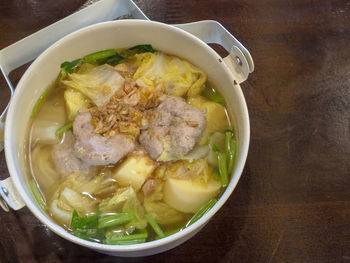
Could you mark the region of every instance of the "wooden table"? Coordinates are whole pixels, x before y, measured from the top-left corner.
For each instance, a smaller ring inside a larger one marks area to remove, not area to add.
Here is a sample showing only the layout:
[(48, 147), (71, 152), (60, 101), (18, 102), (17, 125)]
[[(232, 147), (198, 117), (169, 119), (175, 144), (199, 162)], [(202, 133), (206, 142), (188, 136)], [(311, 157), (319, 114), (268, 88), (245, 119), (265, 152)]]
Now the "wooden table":
[[(251, 129), (251, 139), (249, 155), (242, 178), (229, 200), (208, 225), (190, 241), (168, 252), (146, 258), (130, 259), (114, 258), (99, 254), (66, 241), (54, 234), (44, 226), (25, 208), (17, 212), (0, 212), (0, 259), (2, 263), (13, 262), (231, 262), (350, 262), (350, 2), (346, 0), (331, 1), (325, 0), (258, 0), (196, 0), (186, 1), (138, 0), (139, 5), (151, 19), (168, 23), (180, 23), (208, 19), (218, 20), (249, 49), (255, 61), (256, 70), (242, 86), (250, 113)], [(0, 49), (75, 11), (83, 4), (83, 0), (38, 1), (26, 0), (0, 0)], [(3, 107), (9, 97), (4, 79), (0, 78), (0, 102)], [(0, 153), (0, 174), (2, 179), (8, 176), (4, 154)], [(13, 73), (11, 79), (17, 83), (26, 66)]]

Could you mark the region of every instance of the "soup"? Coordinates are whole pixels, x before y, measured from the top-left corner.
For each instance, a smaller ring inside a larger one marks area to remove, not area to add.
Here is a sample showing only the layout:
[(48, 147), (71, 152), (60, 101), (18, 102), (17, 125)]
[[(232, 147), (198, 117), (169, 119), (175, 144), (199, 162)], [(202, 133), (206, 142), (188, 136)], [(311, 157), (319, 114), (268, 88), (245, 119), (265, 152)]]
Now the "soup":
[(29, 138), (29, 159), (31, 174), (29, 182), (33, 195), (42, 209), (57, 223), (76, 236), (91, 241), (113, 245), (121, 245), (143, 243), (168, 236), (194, 223), (210, 209), (228, 184), (234, 167), (236, 143), (223, 98), (208, 81), (205, 72), (184, 59), (155, 50), (149, 45), (140, 45), (126, 49), (110, 49), (93, 53), (76, 60), (62, 63), (58, 78), (39, 98), (32, 111)]

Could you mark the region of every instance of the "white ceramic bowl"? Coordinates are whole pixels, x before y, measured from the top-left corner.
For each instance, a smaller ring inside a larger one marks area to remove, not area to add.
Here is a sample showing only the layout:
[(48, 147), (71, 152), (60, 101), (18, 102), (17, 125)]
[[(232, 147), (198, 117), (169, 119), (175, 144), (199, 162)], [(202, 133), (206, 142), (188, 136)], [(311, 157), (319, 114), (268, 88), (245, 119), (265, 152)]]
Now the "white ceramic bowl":
[[(239, 85), (234, 85), (234, 76), (216, 52), (198, 38), (180, 29), (161, 23), (142, 20), (120, 20), (98, 24), (84, 28), (66, 36), (51, 46), (34, 61), (25, 73), (17, 86), (8, 111), (5, 129), (5, 151), (8, 168), (14, 184), (26, 205), (39, 220), (50, 228), (53, 232), (70, 241), (85, 247), (104, 253), (117, 256), (142, 256), (154, 254), (170, 249), (184, 242), (198, 232), (220, 208), (229, 197), (234, 189), (241, 175), (246, 160), (250, 138), (249, 119), (246, 103)], [(26, 156), (28, 145), (26, 134), (30, 113), (35, 102), (45, 89), (47, 89), (57, 76), (62, 61), (70, 61), (92, 52), (110, 48), (130, 47), (139, 44), (150, 44), (156, 49), (185, 58), (205, 71), (210, 79), (225, 98), (230, 117), (234, 124), (238, 145), (238, 154), (234, 172), (229, 185), (215, 206), (198, 221), (184, 230), (163, 239), (141, 244), (119, 246), (99, 244), (83, 240), (72, 235), (56, 224), (40, 209), (30, 192), (25, 178), (28, 171)]]

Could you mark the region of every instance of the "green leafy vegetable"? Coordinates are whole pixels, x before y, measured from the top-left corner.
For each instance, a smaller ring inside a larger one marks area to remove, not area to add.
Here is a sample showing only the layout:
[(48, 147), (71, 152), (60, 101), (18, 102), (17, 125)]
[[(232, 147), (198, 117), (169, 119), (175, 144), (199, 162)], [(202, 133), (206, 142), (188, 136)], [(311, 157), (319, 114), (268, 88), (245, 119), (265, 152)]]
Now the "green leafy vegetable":
[(69, 130), (73, 127), (73, 123), (72, 122), (62, 127), (56, 131), (55, 135), (58, 137), (59, 137), (65, 132), (68, 130)]
[(152, 215), (152, 214), (149, 213), (145, 215), (146, 218), (148, 222), (151, 226), (159, 238), (164, 238), (165, 236), (164, 232), (162, 230), (157, 223)]
[(195, 214), (187, 224), (186, 227), (190, 226), (191, 225), (197, 221), (208, 211), (216, 204), (217, 200), (215, 199), (210, 199), (205, 205), (201, 207), (199, 211), (196, 213)]
[(225, 153), (219, 153), (218, 155), (219, 171), (220, 171), (221, 183), (223, 187), (226, 187), (228, 183), (228, 179), (227, 166), (226, 156)]
[(33, 178), (31, 181), (30, 179), (29, 185), (34, 197), (36, 200), (41, 209), (45, 211), (47, 208), (46, 199), (45, 201), (44, 197), (41, 192), (35, 180)]
[(117, 53), (115, 49), (106, 49), (108, 50), (104, 50), (92, 53), (87, 55), (83, 57), (84, 62), (94, 64), (98, 63), (96, 64), (102, 65), (100, 64), (105, 64), (108, 59), (109, 58), (117, 54)]
[(121, 62), (124, 58), (124, 57), (117, 53), (117, 54), (107, 59), (106, 63), (110, 65), (114, 66), (120, 63), (121, 63)]
[(33, 119), (39, 108), (41, 104), (47, 96), (49, 92), (49, 90), (45, 90), (41, 95), (37, 101), (36, 102), (33, 108), (31, 113), (30, 118)]
[(148, 236), (148, 233), (146, 232), (144, 233), (135, 234), (129, 235), (115, 235), (105, 240), (104, 243), (112, 245), (123, 245), (136, 244), (145, 242)]
[(135, 219), (135, 217), (133, 213), (118, 213), (120, 214), (105, 216), (98, 219), (98, 229), (105, 228), (121, 224), (129, 222)]
[(102, 232), (95, 230), (90, 231), (86, 231), (76, 230), (78, 231), (74, 231), (74, 235), (85, 240), (100, 243), (102, 243), (103, 237), (104, 239), (104, 234)]
[(233, 171), (235, 156), (236, 152), (237, 144), (236, 140), (232, 139), (231, 138), (230, 145), (230, 150), (228, 164), (228, 172), (230, 176)]
[(225, 101), (222, 95), (216, 91), (207, 84), (206, 83), (205, 89), (203, 91), (203, 95), (207, 98), (212, 101), (220, 104), (225, 106)]
[(134, 52), (139, 53), (149, 52), (154, 53), (156, 50), (153, 49), (152, 45), (148, 44), (145, 44), (141, 45), (137, 45), (133, 47), (132, 47), (128, 49)]
[(65, 71), (67, 73), (71, 73), (76, 66), (83, 60), (79, 58), (79, 59), (74, 60), (69, 62), (70, 61), (66, 61), (62, 63), (60, 67), (61, 67), (61, 69)]
[(120, 55), (125, 58), (132, 56), (136, 54), (144, 53), (149, 52), (153, 53), (156, 52), (151, 45), (147, 44), (143, 45), (138, 45), (131, 48), (120, 51)]
[(98, 220), (98, 216), (96, 215), (89, 216), (85, 217), (79, 217), (79, 216), (76, 210), (74, 210), (72, 216), (71, 227), (73, 230), (88, 229), (93, 229), (97, 227)]

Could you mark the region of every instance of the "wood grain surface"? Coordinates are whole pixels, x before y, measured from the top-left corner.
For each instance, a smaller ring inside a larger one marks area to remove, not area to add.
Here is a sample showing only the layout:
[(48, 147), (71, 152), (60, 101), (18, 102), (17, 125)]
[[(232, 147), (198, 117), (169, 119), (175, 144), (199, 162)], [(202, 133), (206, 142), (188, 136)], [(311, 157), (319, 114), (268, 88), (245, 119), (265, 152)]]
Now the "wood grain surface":
[[(251, 141), (248, 159), (241, 180), (229, 200), (205, 228), (189, 241), (170, 251), (154, 256), (130, 259), (114, 258), (91, 251), (60, 238), (45, 227), (25, 208), (17, 212), (0, 212), (0, 262), (169, 262), (308, 262), (350, 262), (350, 2), (346, 0), (331, 1), (327, 0), (182, 0), (137, 0), (140, 6), (151, 19), (168, 23), (179, 23), (210, 19), (218, 20), (249, 49), (255, 61), (256, 70), (242, 86), (250, 114), (251, 128)], [(74, 12), (83, 4), (84, 0), (0, 0), (0, 49)], [(4, 79), (0, 77), (0, 106), (5, 107), (9, 94)], [(0, 153), (0, 175), (2, 180), (8, 176), (4, 155)], [(11, 74), (11, 79), (16, 83), (26, 69), (26, 65)]]

